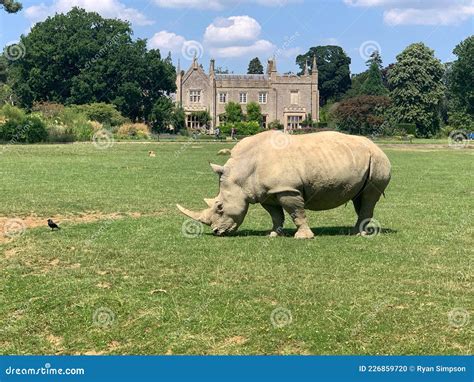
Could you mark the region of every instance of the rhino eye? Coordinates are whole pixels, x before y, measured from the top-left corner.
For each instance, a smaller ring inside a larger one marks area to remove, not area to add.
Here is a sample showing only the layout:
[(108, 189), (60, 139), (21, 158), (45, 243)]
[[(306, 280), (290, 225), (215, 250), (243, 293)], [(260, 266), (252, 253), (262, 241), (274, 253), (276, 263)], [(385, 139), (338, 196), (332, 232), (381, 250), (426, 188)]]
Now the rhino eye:
[(223, 204), (222, 202), (218, 202), (216, 206), (217, 210), (217, 212), (222, 213), (223, 211)]

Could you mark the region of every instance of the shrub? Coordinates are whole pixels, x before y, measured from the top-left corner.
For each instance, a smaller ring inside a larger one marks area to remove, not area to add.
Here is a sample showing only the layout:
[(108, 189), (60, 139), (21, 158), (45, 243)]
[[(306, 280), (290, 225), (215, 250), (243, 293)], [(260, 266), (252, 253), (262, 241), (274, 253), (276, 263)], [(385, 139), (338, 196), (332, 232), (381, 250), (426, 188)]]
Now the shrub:
[(149, 139), (150, 137), (150, 131), (149, 127), (145, 124), (141, 123), (128, 123), (120, 126), (117, 132), (117, 136), (121, 138), (128, 138)]
[(67, 126), (67, 127), (72, 129), (72, 133), (74, 134), (75, 140), (82, 141), (87, 141), (91, 140), (94, 132), (93, 126), (89, 121), (86, 115), (73, 107), (67, 107), (58, 115), (58, 120), (54, 122)]
[(37, 102), (33, 104), (32, 111), (41, 113), (45, 118), (50, 119), (57, 119), (59, 116), (63, 111), (65, 107), (61, 104), (50, 102)]
[(4, 104), (0, 110), (0, 116), (2, 116), (4, 120), (10, 121), (9, 120), (15, 121), (19, 123), (25, 119), (26, 115), (25, 111), (17, 107), (13, 106), (9, 104)]
[(407, 135), (415, 135), (416, 133), (416, 124), (412, 123), (398, 123), (396, 127), (398, 131), (399, 131)]
[(338, 128), (349, 133), (363, 135), (378, 134), (385, 120), (385, 114), (390, 104), (390, 99), (385, 96), (371, 96), (363, 95), (341, 101), (337, 106), (334, 113)]
[(71, 142), (75, 141), (75, 136), (72, 127), (67, 126), (62, 124), (53, 124), (48, 125), (47, 129), (48, 135), (48, 141), (53, 143), (57, 143), (62, 142), (62, 143)]
[(248, 122), (227, 123), (225, 124), (219, 126), (219, 127), (224, 134), (229, 135), (231, 134), (231, 130), (233, 127), (236, 129), (236, 133), (239, 135), (253, 135), (259, 132), (260, 130), (260, 125), (258, 122), (254, 121), (250, 121)]
[(117, 126), (121, 125), (125, 123), (127, 119), (118, 111), (115, 105), (101, 102), (103, 103), (94, 103), (82, 105), (74, 105), (71, 107), (81, 113), (85, 114), (89, 120), (96, 121), (105, 125), (113, 126)]
[(283, 130), (284, 129), (284, 125), (278, 120), (274, 120), (268, 124), (268, 128), (271, 129)]
[(27, 143), (34, 143), (46, 141), (48, 135), (45, 122), (37, 115), (29, 115), (20, 120), (14, 118), (10, 118), (0, 125), (0, 140), (14, 143), (18, 142)]

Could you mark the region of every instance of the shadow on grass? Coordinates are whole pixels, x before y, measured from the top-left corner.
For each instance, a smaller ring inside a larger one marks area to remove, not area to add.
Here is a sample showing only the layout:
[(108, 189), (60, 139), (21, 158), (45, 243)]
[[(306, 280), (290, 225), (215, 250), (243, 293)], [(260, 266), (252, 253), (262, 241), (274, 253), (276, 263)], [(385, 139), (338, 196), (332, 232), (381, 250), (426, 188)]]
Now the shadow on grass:
[[(326, 226), (324, 227), (313, 227), (311, 228), (315, 236), (348, 236), (350, 231), (354, 226)], [(251, 236), (267, 236), (271, 230), (255, 230), (243, 229), (245, 230), (240, 230), (230, 236), (234, 237)], [(296, 233), (296, 229), (283, 229), (284, 236), (292, 237)], [(382, 228), (380, 231), (381, 234), (393, 234), (397, 233), (397, 230), (393, 230), (389, 228)], [(213, 235), (210, 232), (209, 235)]]

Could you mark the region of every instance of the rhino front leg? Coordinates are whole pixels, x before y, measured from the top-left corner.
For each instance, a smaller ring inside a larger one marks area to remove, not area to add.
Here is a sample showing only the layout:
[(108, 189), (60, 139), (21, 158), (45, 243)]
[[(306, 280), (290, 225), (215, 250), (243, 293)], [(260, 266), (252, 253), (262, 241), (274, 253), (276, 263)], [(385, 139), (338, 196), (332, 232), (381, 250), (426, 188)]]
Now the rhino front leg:
[(272, 230), (269, 235), (271, 237), (275, 237), (283, 235), (284, 214), (283, 209), (280, 205), (279, 205), (262, 204), (262, 207), (271, 215), (273, 226)]
[(283, 193), (278, 195), (278, 199), (282, 206), (284, 210), (289, 213), (294, 223), (297, 227), (297, 231), (294, 238), (303, 239), (310, 239), (314, 238), (314, 234), (311, 230), (307, 222), (304, 206), (304, 201), (303, 196), (291, 194)]

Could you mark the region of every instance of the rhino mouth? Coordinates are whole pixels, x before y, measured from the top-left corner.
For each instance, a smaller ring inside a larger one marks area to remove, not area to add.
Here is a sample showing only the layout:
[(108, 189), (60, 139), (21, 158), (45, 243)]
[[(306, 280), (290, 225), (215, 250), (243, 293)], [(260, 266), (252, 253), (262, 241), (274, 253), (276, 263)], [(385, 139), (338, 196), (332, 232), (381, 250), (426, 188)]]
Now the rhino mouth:
[(213, 234), (215, 236), (228, 236), (234, 233), (237, 229), (237, 224), (234, 224), (233, 226), (227, 229), (220, 229), (216, 227), (214, 228), (212, 228)]

